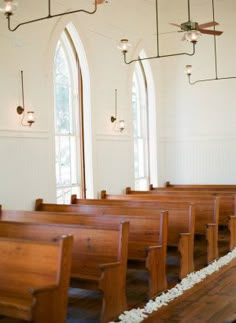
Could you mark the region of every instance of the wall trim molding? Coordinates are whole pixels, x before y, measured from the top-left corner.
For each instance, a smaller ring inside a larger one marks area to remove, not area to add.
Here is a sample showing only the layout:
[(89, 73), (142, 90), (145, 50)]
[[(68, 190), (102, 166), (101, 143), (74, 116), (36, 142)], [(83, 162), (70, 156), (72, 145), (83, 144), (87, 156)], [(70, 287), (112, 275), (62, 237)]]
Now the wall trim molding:
[(6, 137), (13, 138), (39, 138), (48, 139), (49, 137), (49, 133), (50, 132), (41, 130), (37, 131), (30, 131), (9, 129), (0, 129), (0, 138)]
[(121, 134), (122, 133), (112, 134), (105, 134), (99, 133), (97, 134), (96, 135), (96, 141), (131, 141), (132, 139), (133, 138), (129, 135)]
[(182, 143), (187, 142), (199, 142), (218, 141), (235, 141), (236, 139), (236, 135), (221, 135), (223, 136), (218, 135), (214, 136), (210, 136), (206, 135), (207, 136), (198, 136), (180, 137), (160, 137), (159, 141), (161, 142), (159, 143), (163, 143), (174, 142), (172, 143), (178, 142)]

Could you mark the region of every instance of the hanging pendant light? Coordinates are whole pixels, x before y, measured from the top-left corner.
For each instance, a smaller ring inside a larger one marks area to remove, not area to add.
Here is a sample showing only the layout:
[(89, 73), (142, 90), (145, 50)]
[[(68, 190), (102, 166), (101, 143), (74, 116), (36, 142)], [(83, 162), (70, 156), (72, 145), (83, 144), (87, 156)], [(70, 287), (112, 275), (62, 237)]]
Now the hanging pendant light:
[(48, 2), (48, 13), (47, 15), (40, 18), (30, 20), (26, 21), (20, 23), (14, 27), (11, 26), (11, 17), (14, 13), (16, 10), (17, 6), (17, 2), (14, 0), (2, 0), (2, 5), (0, 6), (0, 10), (4, 13), (8, 21), (8, 29), (13, 32), (13, 31), (17, 30), (20, 26), (40, 21), (52, 18), (70, 14), (77, 13), (81, 12), (93, 15), (97, 10), (97, 5), (105, 2), (105, 0), (94, 0), (94, 9), (90, 11), (88, 10), (80, 9), (69, 11), (62, 12), (57, 14), (52, 14), (51, 7), (51, 0), (47, 0)]
[[(192, 45), (192, 52), (190, 53), (186, 52), (174, 53), (175, 54), (160, 55), (159, 50), (159, 29), (158, 10), (158, 0), (155, 0), (156, 14), (156, 55), (148, 57), (133, 59), (134, 60), (127, 61), (127, 55), (128, 51), (131, 46), (131, 45), (128, 40), (129, 39), (121, 39), (118, 48), (122, 52), (124, 59), (125, 64), (130, 64), (134, 62), (152, 59), (160, 58), (177, 56), (184, 55), (193, 56), (195, 53), (195, 49), (196, 41), (191, 41)], [(188, 15), (190, 15), (190, 11), (189, 0), (188, 1)]]
[[(191, 80), (192, 70), (192, 65), (186, 65), (185, 70), (186, 76), (187, 74), (189, 84), (192, 85), (196, 84), (197, 83), (211, 81), (223, 80), (232, 79), (236, 79), (236, 76), (223, 77), (219, 77), (218, 74), (218, 67), (217, 52), (216, 39), (217, 33), (214, 33), (215, 29), (215, 24), (213, 27), (214, 29), (212, 35), (213, 33), (214, 41), (214, 72), (215, 76), (214, 78), (202, 79), (201, 79), (194, 81)], [(212, 0), (212, 11), (213, 21), (215, 21), (215, 15), (214, 0)]]

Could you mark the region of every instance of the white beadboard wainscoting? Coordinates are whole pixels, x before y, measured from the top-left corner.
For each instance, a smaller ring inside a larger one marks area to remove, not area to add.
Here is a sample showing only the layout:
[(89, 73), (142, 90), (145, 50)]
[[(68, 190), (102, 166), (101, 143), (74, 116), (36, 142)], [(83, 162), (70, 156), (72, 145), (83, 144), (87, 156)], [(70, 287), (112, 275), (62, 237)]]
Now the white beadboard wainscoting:
[(166, 180), (174, 183), (215, 184), (236, 184), (236, 136), (208, 137), (201, 136), (203, 137), (181, 138), (162, 138), (160, 141), (162, 157), (161, 158), (161, 167), (160, 171), (161, 175), (161, 184), (163, 184)]
[(55, 200), (55, 179), (54, 156), (55, 154), (50, 143), (49, 137), (47, 132), (41, 132), (1, 130), (0, 133), (0, 180), (0, 203), (3, 209), (20, 209), (22, 210), (33, 209), (35, 199), (41, 197), (51, 201)]

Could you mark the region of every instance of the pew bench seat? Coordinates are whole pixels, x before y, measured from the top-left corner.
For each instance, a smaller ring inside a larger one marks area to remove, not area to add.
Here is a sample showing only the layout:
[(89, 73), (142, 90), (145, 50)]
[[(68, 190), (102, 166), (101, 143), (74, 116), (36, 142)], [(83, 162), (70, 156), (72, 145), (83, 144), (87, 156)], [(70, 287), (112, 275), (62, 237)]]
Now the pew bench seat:
[(8, 293), (5, 294), (4, 291), (1, 291), (0, 300), (0, 310), (1, 314), (5, 316), (10, 317), (21, 319), (27, 321), (31, 321), (32, 319), (32, 308), (34, 307), (35, 301), (34, 297), (31, 294), (31, 297), (23, 297), (23, 295), (19, 295), (13, 294), (11, 295)]

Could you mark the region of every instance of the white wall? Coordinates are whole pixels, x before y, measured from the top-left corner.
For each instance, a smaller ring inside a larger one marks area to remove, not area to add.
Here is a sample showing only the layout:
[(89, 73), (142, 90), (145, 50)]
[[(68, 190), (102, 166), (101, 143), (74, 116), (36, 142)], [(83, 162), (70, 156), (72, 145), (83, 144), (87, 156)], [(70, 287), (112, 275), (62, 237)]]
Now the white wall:
[[(236, 183), (235, 161), (236, 157), (235, 150), (236, 130), (235, 126), (236, 114), (235, 104), (236, 100), (236, 79), (197, 83), (191, 86), (187, 82), (187, 78), (184, 74), (184, 65), (193, 64), (193, 71), (192, 80), (195, 81), (200, 79), (215, 78), (214, 67), (213, 36), (202, 35), (196, 47), (196, 54), (192, 57), (184, 57), (166, 60), (158, 69), (162, 76), (161, 93), (158, 108), (160, 118), (159, 123), (161, 130), (160, 145), (163, 156), (161, 166), (159, 170), (161, 184), (168, 180), (174, 183)], [(234, 39), (235, 28), (233, 15), (236, 11), (236, 2), (231, 0), (219, 1), (215, 0), (215, 20), (221, 24), (216, 29), (224, 31), (223, 35), (217, 38), (218, 77), (236, 76), (235, 54), (236, 50)], [(196, 15), (195, 19), (200, 23), (211, 20), (210, 1), (190, 1), (193, 5), (192, 10)], [(201, 3), (206, 10), (199, 11)], [(161, 88), (157, 80), (157, 91)]]
[[(91, 98), (93, 184), (88, 189), (96, 196), (100, 190), (106, 189), (110, 192), (119, 193), (127, 186), (133, 186), (133, 164), (131, 102), (130, 96), (133, 65), (124, 65), (121, 53), (115, 48), (121, 38), (128, 38), (133, 46), (127, 58), (135, 58), (139, 49), (144, 48), (147, 55), (156, 55), (154, 1), (150, 0), (110, 0), (108, 4), (101, 5), (95, 15), (76, 14), (23, 26), (13, 33), (8, 31), (5, 17), (0, 17), (0, 37), (1, 41), (0, 62), (1, 107), (0, 130), (0, 202), (6, 209), (32, 209), (35, 198), (41, 197), (48, 201), (55, 201), (55, 188), (52, 65), (55, 46), (61, 31), (71, 20), (76, 28), (83, 44), (89, 67)], [(156, 86), (158, 161), (158, 180), (160, 185), (167, 180), (181, 182), (235, 183), (236, 177), (234, 166), (235, 154), (234, 150), (236, 137), (235, 128), (235, 80), (206, 83), (193, 86), (189, 86), (183, 71), (186, 64), (192, 63), (195, 67), (193, 78), (212, 76), (213, 61), (211, 36), (202, 36), (197, 47), (197, 54), (191, 58), (186, 56), (158, 59), (150, 61)], [(236, 48), (233, 36), (235, 31), (234, 14), (236, 5), (234, 0), (215, 0), (216, 9), (216, 18), (224, 32), (219, 41), (219, 72), (223, 75), (236, 75), (234, 60)], [(167, 23), (172, 22), (180, 23), (186, 20), (186, 1), (177, 0), (170, 6), (167, 0), (160, 0), (160, 33), (176, 30)], [(35, 111), (36, 123), (30, 128), (22, 127), (16, 111), (17, 105), (21, 104), (20, 70), (24, 70), (25, 96), (25, 105)], [(43, 1), (37, 2), (26, 0), (19, 4), (19, 8), (12, 20), (19, 21), (45, 15), (47, 7)], [(182, 33), (173, 33), (160, 35), (160, 54), (189, 50), (189, 45), (180, 41)], [(192, 0), (192, 11), (200, 23), (211, 20), (210, 0)], [(118, 88), (118, 116), (126, 121), (126, 128), (122, 134), (113, 131), (110, 118), (114, 113), (114, 91)], [(79, 8), (77, 1), (57, 1), (53, 6), (53, 12)], [(80, 0), (80, 7), (91, 8), (86, 0)]]
[[(63, 28), (71, 21), (77, 29), (79, 35), (84, 46), (89, 68), (91, 97), (91, 106), (84, 109), (91, 109), (92, 121), (92, 147), (93, 181), (87, 189), (96, 196), (101, 189), (108, 189), (114, 192), (120, 191), (133, 180), (132, 159), (131, 120), (129, 87), (130, 77), (129, 69), (123, 63), (122, 57), (116, 46), (125, 33), (126, 27), (122, 30), (119, 22), (124, 18), (122, 5), (127, 6), (127, 14), (123, 23), (130, 24), (128, 12), (130, 4), (123, 0), (123, 5), (119, 2), (99, 6), (97, 13), (93, 15), (81, 13), (31, 24), (23, 26), (13, 33), (7, 30), (7, 23), (3, 14), (0, 19), (0, 36), (1, 40), (0, 65), (1, 106), (0, 131), (0, 150), (1, 154), (0, 169), (0, 202), (4, 208), (13, 209), (32, 209), (35, 198), (41, 197), (48, 201), (55, 201), (54, 137), (53, 100), (53, 86), (52, 81), (53, 59), (56, 43)], [(17, 12), (12, 19), (13, 28), (19, 22), (46, 15), (47, 9), (46, 1), (33, 3), (28, 0), (20, 4)], [(32, 128), (24, 127), (20, 124), (20, 118), (16, 113), (16, 108), (21, 103), (21, 85), (20, 70), (24, 70), (25, 103), (26, 107), (35, 111), (36, 121)], [(118, 116), (126, 121), (126, 128), (122, 134), (113, 131), (110, 118), (114, 113), (114, 89), (118, 88)], [(53, 13), (79, 8), (77, 1), (68, 1), (65, 8), (64, 2), (56, 2), (52, 7)], [(85, 0), (80, 2), (80, 8), (93, 9), (93, 1), (89, 4)]]

